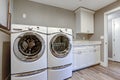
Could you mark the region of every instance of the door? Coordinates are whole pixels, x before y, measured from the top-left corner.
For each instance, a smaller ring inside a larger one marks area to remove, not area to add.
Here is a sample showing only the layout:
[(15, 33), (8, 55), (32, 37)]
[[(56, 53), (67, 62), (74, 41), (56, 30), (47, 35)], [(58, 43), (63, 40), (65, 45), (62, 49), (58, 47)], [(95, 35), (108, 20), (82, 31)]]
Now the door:
[(113, 29), (112, 27), (113, 31), (113, 57), (114, 61), (116, 61), (120, 62), (120, 18), (116, 18), (118, 19), (114, 19), (113, 22)]
[(51, 40), (50, 45), (50, 49), (52, 53), (52, 55), (58, 58), (63, 58), (67, 56), (71, 50), (71, 45), (70, 40), (68, 36), (63, 34), (58, 34), (54, 36)]
[(13, 49), (14, 53), (19, 60), (27, 62), (32, 62), (37, 60), (42, 56), (44, 52), (45, 45), (44, 42), (45, 44), (44, 40), (39, 34), (31, 32), (28, 32), (24, 33), (20, 35), (15, 39)]

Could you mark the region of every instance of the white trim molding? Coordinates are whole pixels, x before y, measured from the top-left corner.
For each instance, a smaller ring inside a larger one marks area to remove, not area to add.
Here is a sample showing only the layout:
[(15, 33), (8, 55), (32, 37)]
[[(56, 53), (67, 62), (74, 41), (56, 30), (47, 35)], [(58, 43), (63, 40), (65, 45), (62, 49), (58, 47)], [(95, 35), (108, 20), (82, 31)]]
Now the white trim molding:
[(105, 63), (101, 61), (100, 64), (102, 66), (107, 67)]
[(105, 67), (109, 66), (108, 65), (108, 15), (112, 13), (120, 10), (120, 7), (118, 7), (116, 8), (111, 10), (104, 13), (104, 62), (101, 62), (101, 65)]
[(109, 59), (107, 60), (114, 61), (114, 59), (112, 58), (107, 58)]

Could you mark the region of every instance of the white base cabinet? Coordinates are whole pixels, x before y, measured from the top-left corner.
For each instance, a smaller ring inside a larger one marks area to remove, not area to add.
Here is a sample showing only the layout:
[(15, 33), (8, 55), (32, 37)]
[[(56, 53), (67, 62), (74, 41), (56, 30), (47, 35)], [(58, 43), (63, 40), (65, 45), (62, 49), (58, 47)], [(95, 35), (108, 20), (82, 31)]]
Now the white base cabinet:
[(73, 71), (76, 70), (91, 66), (96, 64), (100, 63), (100, 45), (95, 45), (91, 46), (82, 46), (74, 47), (73, 50)]

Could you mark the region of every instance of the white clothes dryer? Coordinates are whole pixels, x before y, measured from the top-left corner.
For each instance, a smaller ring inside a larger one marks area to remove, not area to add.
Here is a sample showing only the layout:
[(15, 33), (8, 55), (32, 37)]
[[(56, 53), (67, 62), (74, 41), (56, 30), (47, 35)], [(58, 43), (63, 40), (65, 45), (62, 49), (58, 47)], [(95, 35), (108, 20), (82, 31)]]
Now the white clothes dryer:
[(46, 32), (47, 34), (47, 29), (46, 27), (36, 26), (24, 25), (16, 24), (12, 24), (11, 29), (11, 80), (47, 80), (47, 47), (46, 49), (47, 41), (47, 37)]
[(73, 61), (72, 54), (72, 31), (71, 29), (59, 28), (48, 28), (48, 80), (63, 80), (68, 78), (72, 76), (72, 61), (73, 63), (72, 59)]

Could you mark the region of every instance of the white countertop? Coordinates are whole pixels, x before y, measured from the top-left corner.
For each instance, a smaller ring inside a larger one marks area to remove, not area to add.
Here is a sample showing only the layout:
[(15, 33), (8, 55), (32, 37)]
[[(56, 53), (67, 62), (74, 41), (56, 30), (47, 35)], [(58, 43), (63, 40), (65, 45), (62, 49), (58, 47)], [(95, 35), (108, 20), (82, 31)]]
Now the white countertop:
[(101, 41), (73, 41), (73, 46), (82, 46), (87, 45), (85, 46), (90, 45), (100, 45), (101, 43)]

